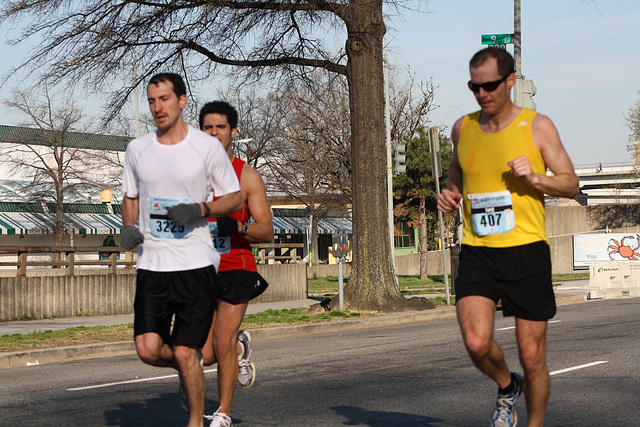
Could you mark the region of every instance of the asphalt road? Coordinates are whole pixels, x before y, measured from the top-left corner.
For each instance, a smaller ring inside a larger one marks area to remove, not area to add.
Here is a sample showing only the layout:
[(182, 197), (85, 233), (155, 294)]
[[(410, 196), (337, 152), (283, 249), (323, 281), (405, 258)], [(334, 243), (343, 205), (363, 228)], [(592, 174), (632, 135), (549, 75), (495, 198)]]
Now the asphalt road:
[[(254, 359), (258, 372), (256, 384), (250, 389), (237, 388), (232, 417), (235, 426), (328, 426), (350, 425), (371, 426), (487, 426), (495, 399), (496, 386), (472, 367), (462, 346), (456, 321), (452, 319), (357, 331), (254, 342)], [(148, 367), (133, 356), (125, 356), (0, 370), (0, 426), (185, 426), (188, 418), (180, 411), (177, 399), (177, 377), (172, 370)], [(549, 326), (548, 343), (548, 365), (552, 375), (552, 394), (546, 418), (546, 426), (639, 426), (640, 406), (640, 337), (640, 299), (596, 301), (559, 307), (559, 313)], [(518, 368), (512, 319), (504, 319), (499, 312), (496, 318), (496, 336), (514, 369)], [(216, 410), (215, 368), (211, 367), (206, 374), (208, 379), (207, 412)], [(521, 426), (527, 425), (525, 405), (522, 398), (517, 405)]]

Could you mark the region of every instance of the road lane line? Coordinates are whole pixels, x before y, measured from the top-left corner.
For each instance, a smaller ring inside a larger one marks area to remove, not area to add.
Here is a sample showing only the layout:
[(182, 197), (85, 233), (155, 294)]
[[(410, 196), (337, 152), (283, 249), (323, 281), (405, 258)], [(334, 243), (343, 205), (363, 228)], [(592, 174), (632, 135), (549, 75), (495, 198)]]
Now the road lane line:
[[(115, 386), (120, 385), (151, 381), (160, 380), (170, 378), (174, 378), (178, 376), (178, 374), (172, 374), (172, 375), (132, 380), (111, 383), (101, 384), (83, 387), (73, 388), (67, 389), (67, 391), (77, 391)], [(217, 372), (217, 368), (213, 368), (215, 369), (204, 370), (203, 373)]]
[(608, 363), (608, 361), (595, 361), (597, 362), (593, 362), (568, 368), (563, 369), (555, 371), (549, 373), (550, 376), (558, 374), (572, 371), (586, 368), (606, 363)]

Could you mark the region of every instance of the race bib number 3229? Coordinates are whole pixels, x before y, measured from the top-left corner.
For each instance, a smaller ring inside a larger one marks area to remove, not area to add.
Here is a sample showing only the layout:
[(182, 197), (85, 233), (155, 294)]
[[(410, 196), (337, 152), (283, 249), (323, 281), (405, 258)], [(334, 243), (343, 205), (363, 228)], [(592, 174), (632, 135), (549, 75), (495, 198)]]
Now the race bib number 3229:
[(515, 218), (513, 210), (511, 194), (507, 189), (503, 191), (486, 193), (471, 194), (467, 195), (470, 202), (471, 216), (474, 231), (479, 236), (506, 233), (515, 227)]
[(163, 239), (179, 239), (187, 237), (188, 234), (183, 226), (178, 227), (167, 215), (167, 208), (182, 203), (188, 203), (190, 202), (189, 198), (164, 198), (152, 197), (150, 200), (150, 231), (153, 236)]

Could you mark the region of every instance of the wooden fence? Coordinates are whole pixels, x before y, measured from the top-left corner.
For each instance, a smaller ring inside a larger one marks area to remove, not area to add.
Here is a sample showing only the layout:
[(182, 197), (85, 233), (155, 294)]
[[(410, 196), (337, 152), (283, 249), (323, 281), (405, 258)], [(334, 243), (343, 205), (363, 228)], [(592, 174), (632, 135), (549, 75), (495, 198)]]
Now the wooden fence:
[[(107, 267), (107, 274), (116, 274), (117, 268), (133, 268), (136, 264), (136, 257), (137, 251), (123, 251), (119, 246), (71, 246), (67, 247), (51, 246), (0, 246), (0, 255), (15, 255), (17, 260), (5, 261), (0, 261), (0, 267), (16, 267), (16, 276), (26, 276), (28, 267), (39, 268), (64, 269), (64, 275), (71, 276), (78, 274), (78, 267)], [(281, 263), (296, 263), (302, 259), (298, 251), (303, 248), (303, 244), (280, 244), (267, 243), (263, 244), (253, 244), (252, 247), (257, 250), (256, 260), (258, 264), (269, 264), (271, 260)], [(78, 259), (78, 255), (85, 254), (94, 255), (99, 253), (103, 259)], [(35, 256), (42, 257), (42, 255), (50, 255), (51, 260), (33, 259)], [(275, 249), (279, 250), (280, 254), (275, 254)], [(122, 252), (125, 257), (119, 257)]]

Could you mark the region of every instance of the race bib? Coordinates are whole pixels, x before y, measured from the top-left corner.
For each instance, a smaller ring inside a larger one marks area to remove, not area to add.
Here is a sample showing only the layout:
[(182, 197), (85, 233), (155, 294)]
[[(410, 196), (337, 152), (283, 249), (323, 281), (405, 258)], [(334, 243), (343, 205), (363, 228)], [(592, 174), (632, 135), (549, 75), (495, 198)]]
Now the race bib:
[(482, 236), (505, 233), (511, 230), (515, 227), (515, 219), (512, 204), (511, 193), (507, 190), (497, 192), (473, 194), (467, 195), (470, 202), (472, 224), (475, 232), (478, 236)]
[(162, 198), (152, 197), (150, 200), (150, 231), (153, 236), (163, 239), (180, 239), (188, 237), (189, 233), (185, 232), (185, 226), (178, 227), (173, 221), (168, 218), (167, 212), (166, 208), (183, 203), (188, 203), (190, 202), (189, 198)]
[(217, 222), (209, 222), (209, 228), (214, 248), (221, 254), (225, 254), (230, 252), (231, 248), (231, 240), (230, 236), (218, 236), (218, 226)]

